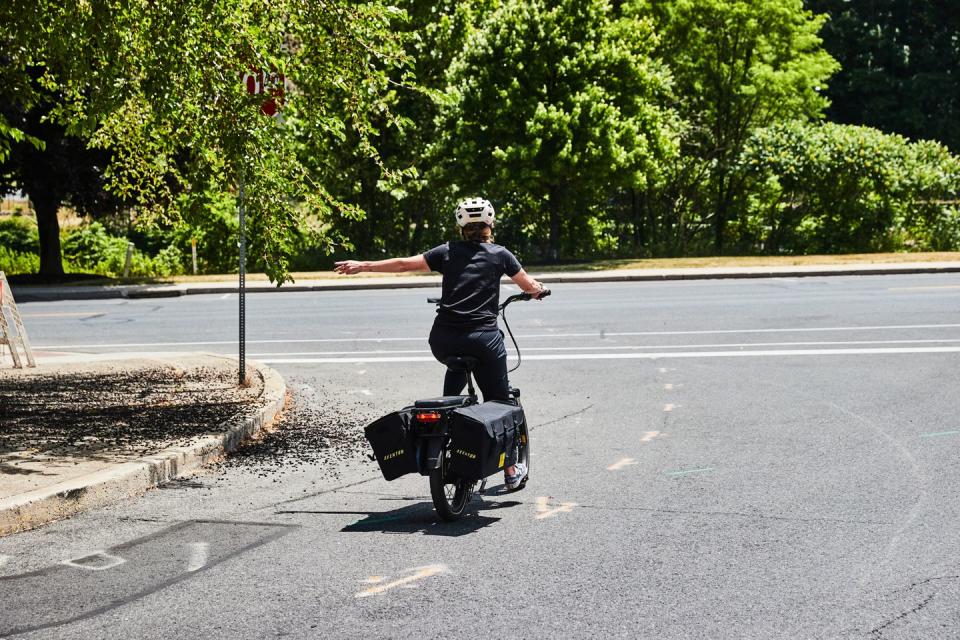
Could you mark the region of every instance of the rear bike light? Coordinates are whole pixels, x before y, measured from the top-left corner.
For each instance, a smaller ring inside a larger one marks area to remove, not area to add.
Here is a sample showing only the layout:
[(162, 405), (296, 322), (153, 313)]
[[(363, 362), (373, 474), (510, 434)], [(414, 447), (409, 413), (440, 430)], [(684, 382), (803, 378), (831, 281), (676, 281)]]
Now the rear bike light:
[(423, 412), (415, 414), (418, 421), (422, 423), (435, 423), (440, 421), (442, 416), (440, 412)]

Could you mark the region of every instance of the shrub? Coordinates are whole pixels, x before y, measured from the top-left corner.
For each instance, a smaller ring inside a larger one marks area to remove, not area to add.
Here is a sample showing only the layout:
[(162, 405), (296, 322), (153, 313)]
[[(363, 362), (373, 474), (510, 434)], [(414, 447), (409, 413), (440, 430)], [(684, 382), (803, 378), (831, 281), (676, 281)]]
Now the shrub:
[[(101, 223), (96, 222), (68, 233), (64, 237), (62, 243), (63, 254), (66, 260), (79, 268), (96, 274), (108, 276), (118, 276), (123, 274), (129, 240), (109, 234)], [(129, 276), (148, 277), (177, 275), (184, 272), (182, 251), (175, 246), (170, 245), (160, 250), (156, 257), (135, 248), (131, 256)]]
[(942, 248), (956, 245), (955, 215), (948, 206), (960, 192), (960, 161), (938, 142), (915, 142), (866, 127), (831, 124), (788, 123), (756, 131), (739, 160), (739, 170), (752, 184), (740, 230), (767, 252), (831, 253), (836, 252)]
[(0, 246), (17, 253), (38, 253), (39, 247), (39, 240), (36, 226), (31, 220), (21, 217), (12, 217), (12, 218), (0, 220)]
[(35, 253), (22, 252), (11, 249), (0, 243), (0, 270), (8, 275), (15, 274), (20, 274), (35, 273), (39, 271), (40, 262), (39, 255)]

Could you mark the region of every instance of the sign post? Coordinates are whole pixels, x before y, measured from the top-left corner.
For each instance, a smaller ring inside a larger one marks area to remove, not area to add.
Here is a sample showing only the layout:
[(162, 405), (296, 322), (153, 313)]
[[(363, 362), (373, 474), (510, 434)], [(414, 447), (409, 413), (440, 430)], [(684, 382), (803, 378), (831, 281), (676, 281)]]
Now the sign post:
[[(240, 171), (238, 212), (239, 220), (239, 285), (238, 289), (239, 297), (239, 385), (247, 384), (245, 366), (245, 260), (246, 248), (245, 225), (245, 167)], [(267, 97), (261, 106), (261, 113), (270, 117), (280, 117), (279, 111), (283, 101), (285, 86), (285, 78), (283, 74), (254, 71), (242, 75), (248, 94), (255, 95), (265, 94)]]
[(239, 384), (242, 386), (246, 384), (245, 359), (245, 257), (246, 249), (245, 226), (244, 187), (244, 174), (241, 170), (239, 185), (239, 241), (238, 245), (239, 251)]

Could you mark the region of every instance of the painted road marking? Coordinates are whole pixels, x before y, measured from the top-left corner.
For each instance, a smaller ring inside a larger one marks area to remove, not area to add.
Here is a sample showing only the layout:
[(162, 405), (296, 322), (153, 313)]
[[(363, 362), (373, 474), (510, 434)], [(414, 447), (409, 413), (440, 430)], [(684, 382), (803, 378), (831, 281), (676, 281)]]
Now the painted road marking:
[[(893, 325), (782, 328), (674, 331), (620, 332), (615, 333), (609, 332), (604, 335), (621, 337), (634, 336), (700, 335), (721, 335), (744, 334), (829, 332), (858, 331), (877, 331), (890, 330), (960, 328), (960, 323), (946, 324)], [(225, 341), (158, 342), (152, 343), (109, 343), (53, 346), (47, 345), (33, 345), (37, 349), (67, 349), (113, 347), (138, 347), (234, 345), (236, 341)], [(395, 342), (424, 341), (423, 335), (418, 337), (358, 338), (289, 339), (247, 340), (247, 344), (285, 344), (360, 342)], [(517, 339), (543, 339), (596, 337), (596, 333), (575, 333), (563, 334), (550, 333), (542, 334), (517, 335)]]
[(63, 561), (62, 564), (82, 569), (94, 571), (100, 571), (110, 569), (125, 563), (125, 559), (115, 555), (109, 554), (104, 551), (99, 551), (77, 558)]
[(891, 292), (899, 292), (922, 291), (932, 290), (955, 289), (960, 289), (960, 285), (931, 285), (927, 286), (900, 287), (890, 288), (886, 289)]
[(669, 404), (665, 404), (663, 411), (666, 412), (671, 412), (676, 408), (680, 408), (680, 405), (671, 404), (667, 403)]
[(921, 434), (920, 437), (928, 438), (931, 437), (938, 437), (945, 436), (960, 435), (960, 430), (949, 431), (937, 432)]
[[(394, 588), (404, 586), (409, 584), (447, 571), (446, 565), (440, 564), (434, 564), (416, 568), (413, 574), (388, 583), (380, 582), (369, 588), (356, 594), (355, 597), (359, 598), (377, 595)], [(365, 582), (371, 580), (369, 577)]]
[[(524, 352), (546, 351), (550, 352), (577, 351), (620, 351), (686, 349), (719, 349), (769, 347), (883, 345), (914, 344), (951, 344), (960, 342), (960, 339), (946, 338), (942, 339), (863, 340), (847, 341), (802, 341), (686, 344), (651, 345), (615, 345), (611, 346), (591, 345), (568, 347), (553, 346), (547, 347), (525, 347)], [(376, 356), (430, 354), (428, 349), (378, 349), (366, 351), (355, 350), (317, 351), (280, 351), (248, 352), (248, 356), (260, 358), (294, 356)], [(51, 346), (35, 347), (43, 350), (117, 347), (124, 348), (132, 345), (120, 345), (102, 344), (98, 345)], [(189, 346), (200, 343), (172, 343), (167, 346)], [(676, 369), (668, 368), (658, 368), (659, 373), (666, 373)], [(291, 339), (290, 344), (298, 342)]]
[(191, 556), (187, 568), (187, 572), (194, 572), (204, 567), (208, 561), (210, 546), (207, 542), (190, 543), (191, 551)]
[(0, 568), (2, 568), (10, 559), (12, 557), (4, 554), (0, 554)]
[(712, 468), (700, 468), (698, 469), (684, 470), (680, 470), (667, 472), (667, 475), (675, 476), (679, 476), (691, 474), (709, 472), (715, 470)]
[(640, 442), (648, 442), (657, 436), (661, 435), (661, 431), (647, 431), (644, 436), (640, 440)]
[(22, 318), (65, 318), (74, 317), (85, 318), (106, 315), (102, 312), (39, 312), (31, 313), (29, 312), (20, 314)]
[(626, 466), (633, 465), (637, 464), (636, 460), (632, 458), (626, 457), (621, 459), (607, 467), (607, 470), (612, 471), (616, 471), (621, 469)]
[[(524, 360), (538, 360), (542, 361), (648, 359), (652, 360), (677, 358), (769, 357), (867, 355), (899, 355), (945, 353), (960, 353), (960, 347), (917, 347), (910, 348), (817, 349), (759, 350), (695, 352), (633, 353), (604, 353), (527, 355)], [(368, 363), (395, 363), (436, 362), (434, 357), (414, 357), (364, 357), (342, 358), (257, 358), (262, 362), (268, 364), (321, 364)]]
[(674, 390), (679, 388), (683, 386), (683, 384), (666, 383), (665, 385), (664, 383), (664, 390)]
[(564, 502), (557, 506), (551, 508), (548, 503), (549, 497), (545, 496), (537, 497), (537, 502), (536, 506), (537, 512), (535, 519), (543, 519), (553, 517), (560, 513), (570, 513), (577, 503), (573, 502)]
[[(524, 347), (525, 352), (545, 351), (549, 352), (580, 351), (634, 351), (639, 350), (702, 349), (773, 347), (881, 345), (912, 344), (930, 344), (959, 343), (960, 339), (915, 339), (911, 340), (871, 340), (849, 341), (806, 341), (694, 344), (644, 345), (625, 345), (605, 346), (591, 345), (567, 347), (552, 346), (548, 347)], [(378, 349), (369, 351), (293, 351), (271, 352), (250, 352), (248, 356), (261, 358), (291, 356), (311, 356), (370, 355), (381, 356), (403, 354), (427, 354), (432, 352), (425, 349)], [(660, 372), (665, 373), (676, 369), (660, 368)], [(679, 387), (684, 385), (680, 384), (674, 386)], [(514, 354), (512, 349), (507, 350)]]

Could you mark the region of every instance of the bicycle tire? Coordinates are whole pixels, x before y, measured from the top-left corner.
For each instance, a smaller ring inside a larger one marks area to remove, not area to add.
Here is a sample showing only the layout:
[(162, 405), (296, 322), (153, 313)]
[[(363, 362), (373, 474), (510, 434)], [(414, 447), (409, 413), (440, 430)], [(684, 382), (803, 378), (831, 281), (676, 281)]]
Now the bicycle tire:
[(443, 464), (440, 469), (431, 470), (429, 478), (431, 494), (435, 509), (442, 519), (449, 522), (456, 521), (464, 514), (471, 491), (473, 482), (463, 479), (457, 479), (450, 482), (442, 468), (447, 465)]
[(531, 447), (528, 426), (525, 418), (518, 430), (517, 439), (517, 451), (516, 462), (525, 464), (527, 468), (527, 474), (518, 488), (513, 491), (517, 491), (524, 487), (529, 479), (530, 475), (531, 453)]

